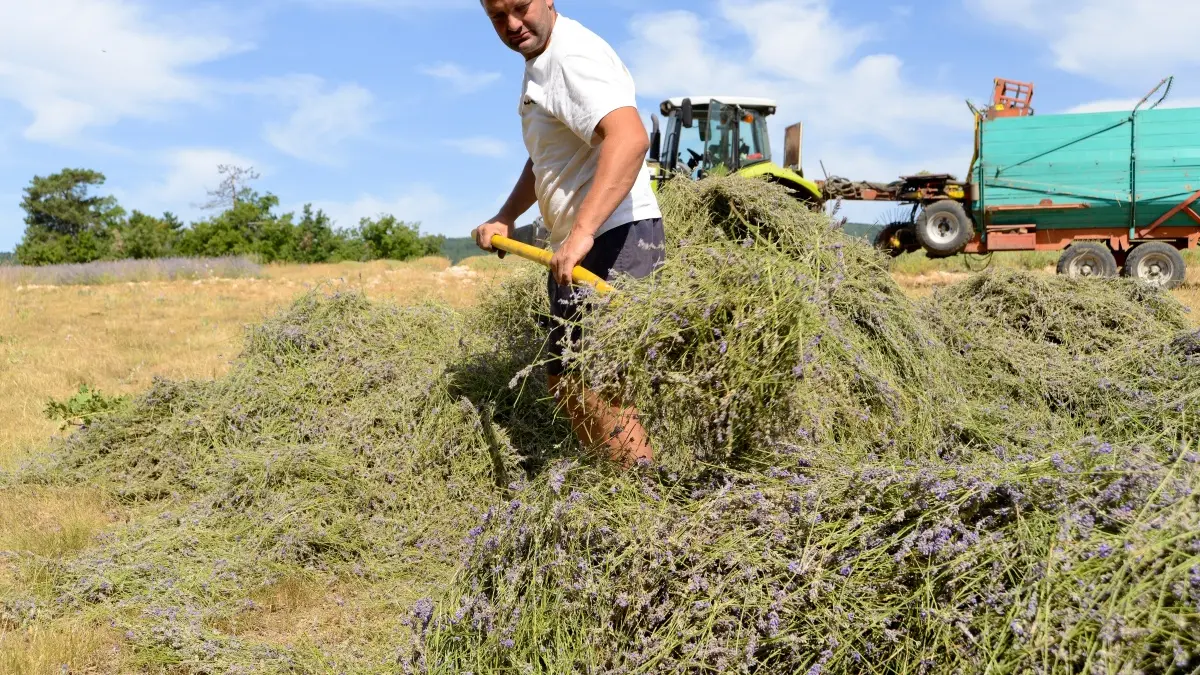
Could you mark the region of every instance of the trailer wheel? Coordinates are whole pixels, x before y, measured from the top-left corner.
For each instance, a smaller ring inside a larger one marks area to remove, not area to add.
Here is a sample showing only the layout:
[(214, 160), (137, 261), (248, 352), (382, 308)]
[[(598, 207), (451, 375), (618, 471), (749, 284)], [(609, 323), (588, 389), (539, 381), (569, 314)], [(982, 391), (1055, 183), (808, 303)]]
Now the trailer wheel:
[(951, 200), (942, 200), (926, 207), (918, 219), (914, 228), (917, 241), (932, 257), (947, 257), (961, 252), (974, 235), (974, 226), (961, 203)]
[(914, 252), (920, 249), (920, 245), (916, 240), (913, 230), (913, 222), (893, 222), (884, 227), (877, 235), (874, 241), (875, 247), (893, 257), (897, 257), (901, 254)]
[(1057, 265), (1058, 274), (1074, 278), (1105, 277), (1117, 277), (1118, 269), (1115, 258), (1111, 250), (1105, 244), (1084, 241), (1072, 243), (1062, 254)]
[(1173, 246), (1164, 242), (1147, 242), (1135, 246), (1128, 254), (1122, 274), (1139, 280), (1159, 288), (1170, 289), (1178, 286), (1185, 280), (1186, 264), (1178, 250)]

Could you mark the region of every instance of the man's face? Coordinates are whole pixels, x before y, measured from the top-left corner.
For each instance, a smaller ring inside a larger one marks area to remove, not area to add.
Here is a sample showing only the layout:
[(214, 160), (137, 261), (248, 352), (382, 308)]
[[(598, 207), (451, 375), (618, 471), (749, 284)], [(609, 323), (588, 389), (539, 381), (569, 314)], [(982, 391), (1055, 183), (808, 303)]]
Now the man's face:
[(554, 19), (554, 7), (553, 0), (482, 0), (482, 4), (490, 19), (497, 34), (506, 45), (527, 58), (531, 58), (541, 53), (550, 37)]

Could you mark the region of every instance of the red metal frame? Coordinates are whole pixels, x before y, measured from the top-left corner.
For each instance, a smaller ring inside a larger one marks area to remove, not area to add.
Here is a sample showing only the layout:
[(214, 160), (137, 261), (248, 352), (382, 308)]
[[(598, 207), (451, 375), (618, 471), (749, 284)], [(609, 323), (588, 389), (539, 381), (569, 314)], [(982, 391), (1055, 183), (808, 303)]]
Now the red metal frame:
[(1190, 206), (1200, 199), (1200, 189), (1193, 194), (1161, 217), (1140, 233), (1140, 237), (1144, 238), (1157, 229), (1167, 221), (1181, 212), (1185, 212), (1192, 220), (1200, 224), (1200, 214), (1197, 214)]
[[(1131, 249), (1134, 244), (1130, 239), (1128, 228), (1118, 227), (1054, 229), (1037, 229), (1034, 224), (1023, 225), (1007, 225), (988, 229), (988, 246), (984, 247), (979, 235), (972, 239), (964, 249), (964, 253), (983, 254), (993, 251), (1031, 250), (1040, 251), (1061, 251), (1077, 240), (1106, 242), (1112, 250), (1117, 253)], [(1186, 248), (1195, 248), (1200, 242), (1200, 230), (1191, 227), (1172, 226), (1159, 228), (1154, 239), (1186, 242)]]
[(987, 115), (989, 119), (1025, 116), (1032, 114), (1031, 104), (1035, 85), (1031, 83), (1020, 82), (998, 78), (994, 81), (995, 87), (992, 102)]
[(1091, 208), (1090, 204), (1082, 203), (1052, 203), (1048, 202), (1035, 205), (1028, 204), (1006, 205), (989, 206), (984, 210), (988, 213), (1022, 211), (1040, 211), (1063, 210), (1074, 210)]
[(1049, 198), (1037, 204), (1006, 205), (986, 207), (983, 215), (988, 242), (985, 247), (979, 234), (966, 245), (965, 253), (984, 254), (994, 251), (1062, 251), (1076, 240), (1104, 241), (1120, 257), (1142, 239), (1165, 240), (1182, 243), (1184, 248), (1194, 248), (1200, 245), (1200, 229), (1184, 226), (1164, 226), (1169, 220), (1182, 213), (1200, 225), (1200, 215), (1192, 206), (1200, 201), (1199, 189), (1145, 228), (1131, 235), (1129, 227), (1068, 228), (1040, 229), (1034, 224), (1016, 224), (994, 225), (987, 223), (992, 213), (1033, 212), (1051, 210), (1073, 210), (1091, 208), (1087, 203), (1053, 203)]

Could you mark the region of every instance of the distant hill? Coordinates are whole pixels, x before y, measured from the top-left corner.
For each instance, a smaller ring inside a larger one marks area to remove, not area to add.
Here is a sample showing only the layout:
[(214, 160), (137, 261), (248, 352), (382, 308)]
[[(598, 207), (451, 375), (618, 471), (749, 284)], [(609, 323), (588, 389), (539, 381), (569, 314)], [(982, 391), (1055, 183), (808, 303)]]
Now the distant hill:
[(456, 264), (466, 258), (483, 254), (484, 252), (480, 250), (471, 237), (460, 237), (456, 238), (446, 238), (441, 249), (442, 255), (449, 259), (452, 264)]
[(0, 265), (9, 264), (15, 264), (15, 257), (13, 253), (9, 252), (0, 252)]
[(877, 224), (855, 223), (847, 222), (843, 227), (843, 231), (850, 236), (858, 237), (873, 241), (875, 237), (882, 228), (882, 226)]
[[(484, 254), (477, 246), (472, 237), (462, 237), (460, 238), (447, 238), (441, 249), (442, 255), (449, 259), (452, 264), (456, 264), (463, 259)], [(544, 248), (548, 235), (541, 226), (540, 219), (532, 223), (517, 227), (513, 235), (514, 240)]]

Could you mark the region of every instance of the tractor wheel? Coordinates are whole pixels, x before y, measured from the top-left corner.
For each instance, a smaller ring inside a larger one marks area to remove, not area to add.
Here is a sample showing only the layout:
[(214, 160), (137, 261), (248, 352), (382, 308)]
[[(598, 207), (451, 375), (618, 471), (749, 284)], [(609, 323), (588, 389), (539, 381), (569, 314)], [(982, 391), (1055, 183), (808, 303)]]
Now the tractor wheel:
[(1105, 244), (1084, 241), (1072, 243), (1062, 254), (1057, 265), (1058, 274), (1074, 278), (1105, 277), (1115, 277), (1118, 272), (1116, 260), (1111, 250)]
[(903, 253), (917, 252), (920, 248), (913, 231), (913, 223), (901, 221), (888, 224), (875, 237), (874, 246), (894, 258)]
[(949, 200), (942, 200), (926, 207), (915, 224), (915, 237), (920, 246), (926, 250), (930, 257), (948, 257), (961, 252), (974, 235), (974, 225), (960, 202)]
[(1186, 270), (1185, 262), (1178, 250), (1173, 246), (1164, 242), (1147, 242), (1136, 246), (1128, 253), (1122, 275), (1132, 277), (1158, 288), (1170, 289), (1178, 286), (1184, 281)]

